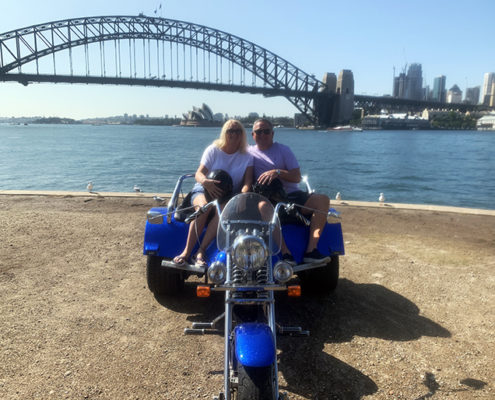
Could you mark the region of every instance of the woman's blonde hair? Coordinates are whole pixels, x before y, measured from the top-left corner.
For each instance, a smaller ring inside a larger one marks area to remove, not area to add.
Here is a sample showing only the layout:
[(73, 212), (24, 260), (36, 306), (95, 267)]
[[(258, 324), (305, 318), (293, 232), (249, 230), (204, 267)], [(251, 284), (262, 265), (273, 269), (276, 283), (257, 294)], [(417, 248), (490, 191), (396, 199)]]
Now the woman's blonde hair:
[(242, 133), (241, 136), (241, 140), (239, 146), (239, 152), (243, 153), (247, 153), (247, 137), (246, 132), (241, 122), (237, 120), (233, 119), (228, 119), (224, 124), (220, 133), (220, 137), (213, 142), (215, 146), (222, 149), (226, 144), (227, 130), (234, 128), (241, 129)]

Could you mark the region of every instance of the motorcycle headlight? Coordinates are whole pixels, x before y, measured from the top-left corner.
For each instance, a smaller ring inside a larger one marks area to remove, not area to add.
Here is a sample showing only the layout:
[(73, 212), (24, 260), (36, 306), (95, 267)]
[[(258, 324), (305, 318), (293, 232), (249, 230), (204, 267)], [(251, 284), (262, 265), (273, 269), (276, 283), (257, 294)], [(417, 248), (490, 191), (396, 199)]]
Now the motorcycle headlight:
[(233, 257), (235, 264), (244, 269), (250, 271), (258, 270), (264, 265), (268, 255), (268, 249), (263, 239), (257, 236), (249, 235), (244, 235), (238, 237), (235, 241), (233, 247)]
[(275, 264), (273, 272), (273, 276), (275, 280), (281, 283), (284, 283), (291, 279), (291, 278), (293, 274), (293, 270), (292, 266), (288, 263), (283, 261), (280, 261)]
[(216, 261), (208, 268), (207, 273), (209, 281), (210, 281), (215, 284), (220, 284), (224, 282), (226, 278), (226, 265), (220, 261)]

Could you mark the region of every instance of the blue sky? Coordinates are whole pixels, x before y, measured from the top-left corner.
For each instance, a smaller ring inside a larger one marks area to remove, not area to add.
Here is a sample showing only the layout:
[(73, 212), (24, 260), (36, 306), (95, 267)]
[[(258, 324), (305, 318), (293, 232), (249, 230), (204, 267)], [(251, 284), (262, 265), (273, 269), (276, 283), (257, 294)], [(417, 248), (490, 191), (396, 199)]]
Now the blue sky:
[[(435, 76), (446, 75), (448, 89), (456, 83), (464, 92), (466, 87), (482, 86), (484, 72), (495, 72), (495, 41), (493, 34), (495, 0), (454, 1), (450, 0), (415, 0), (411, 1), (371, 0), (338, 1), (330, 0), (299, 1), (293, 0), (251, 0), (246, 2), (222, 0), (88, 0), (84, 1), (62, 0), (1, 0), (0, 33), (28, 26), (61, 19), (88, 16), (153, 14), (161, 3), (163, 17), (201, 24), (237, 35), (271, 51), (320, 79), (326, 71), (338, 73), (341, 69), (351, 69), (354, 74), (356, 93), (374, 95), (390, 94), (392, 90), (393, 67), (397, 75), (407, 63), (422, 63), (424, 84), (432, 85)], [(26, 87), (16, 83), (0, 83), (0, 117), (21, 116), (60, 116), (76, 118), (99, 117), (126, 113), (147, 114), (151, 116), (179, 115), (205, 102), (216, 112), (227, 113), (231, 116), (246, 115), (252, 111), (268, 115), (291, 115), (297, 110), (284, 98), (266, 99), (262, 96), (182, 89), (60, 84), (33, 84)]]

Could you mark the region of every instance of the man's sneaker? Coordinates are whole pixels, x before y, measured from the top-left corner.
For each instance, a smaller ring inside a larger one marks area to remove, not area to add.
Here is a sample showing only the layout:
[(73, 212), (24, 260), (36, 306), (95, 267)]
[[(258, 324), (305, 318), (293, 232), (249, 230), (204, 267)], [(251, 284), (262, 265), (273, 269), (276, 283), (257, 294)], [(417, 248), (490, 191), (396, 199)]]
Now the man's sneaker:
[(290, 253), (287, 253), (282, 255), (281, 260), (282, 260), (292, 266), (295, 266), (297, 264), (294, 258)]
[(330, 261), (330, 257), (322, 255), (316, 248), (310, 252), (306, 252), (304, 255), (303, 260), (305, 263), (324, 262)]

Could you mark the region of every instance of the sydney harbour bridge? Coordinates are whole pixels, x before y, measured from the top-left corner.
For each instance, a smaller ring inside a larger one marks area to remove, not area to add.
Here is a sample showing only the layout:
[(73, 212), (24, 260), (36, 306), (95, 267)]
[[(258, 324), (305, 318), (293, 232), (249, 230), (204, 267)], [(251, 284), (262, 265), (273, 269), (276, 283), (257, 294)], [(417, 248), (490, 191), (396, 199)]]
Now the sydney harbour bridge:
[[(351, 72), (347, 70), (347, 78), (342, 82), (340, 78), (319, 80), (272, 52), (240, 37), (219, 30), (196, 24), (177, 20), (140, 15), (136, 16), (110, 16), (88, 17), (55, 21), (22, 28), (0, 34), (0, 81), (15, 81), (25, 85), (36, 82), (132, 85), (199, 89), (256, 94), (267, 96), (284, 96), (313, 125), (328, 126), (347, 122), (355, 105), (371, 109), (388, 107), (398, 109), (426, 108), (423, 102), (410, 103), (387, 97), (354, 96), (354, 83)], [(476, 109), (477, 106), (457, 105), (456, 110)]]

